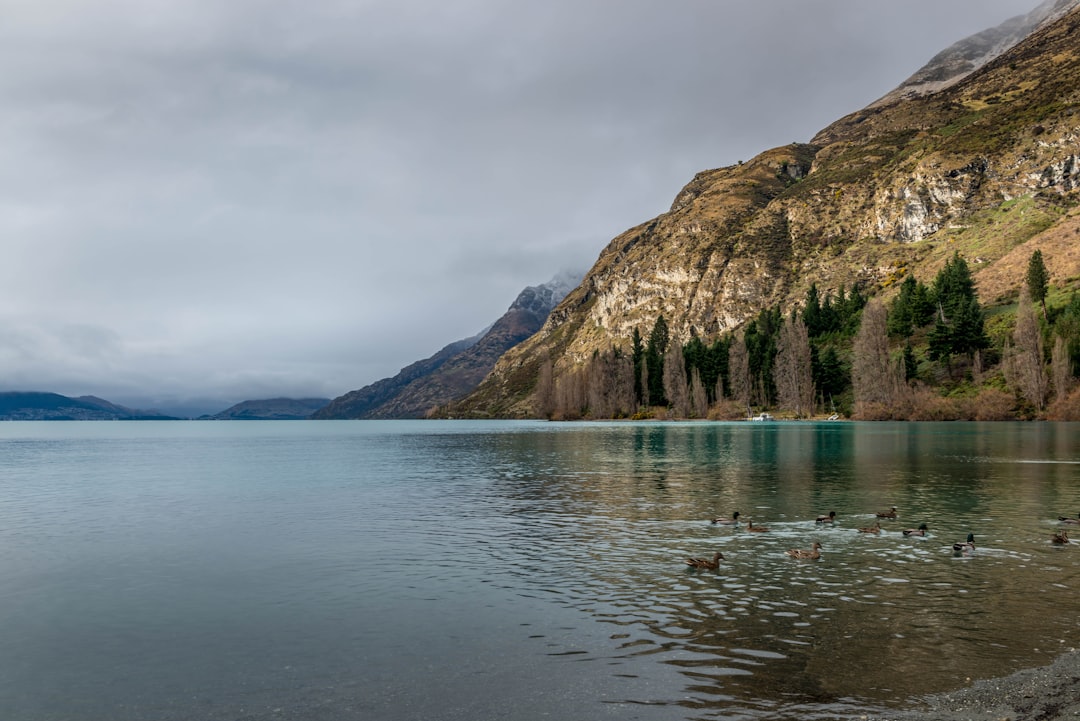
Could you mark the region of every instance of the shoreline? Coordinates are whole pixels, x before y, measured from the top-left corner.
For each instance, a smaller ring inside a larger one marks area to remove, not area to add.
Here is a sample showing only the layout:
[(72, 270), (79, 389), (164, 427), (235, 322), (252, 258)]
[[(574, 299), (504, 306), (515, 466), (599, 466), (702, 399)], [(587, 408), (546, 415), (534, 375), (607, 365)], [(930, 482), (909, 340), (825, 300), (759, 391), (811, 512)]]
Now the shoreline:
[(965, 688), (911, 699), (919, 707), (872, 717), (880, 721), (1053, 721), (1080, 718), (1080, 650), (1070, 649), (1048, 665), (1019, 671), (1009, 676), (980, 680)]

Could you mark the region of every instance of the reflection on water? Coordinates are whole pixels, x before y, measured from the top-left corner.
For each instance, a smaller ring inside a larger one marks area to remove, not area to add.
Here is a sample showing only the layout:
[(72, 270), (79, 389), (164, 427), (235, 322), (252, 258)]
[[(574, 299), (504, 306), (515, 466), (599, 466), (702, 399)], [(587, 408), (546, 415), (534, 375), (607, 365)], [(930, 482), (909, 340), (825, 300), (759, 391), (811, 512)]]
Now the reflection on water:
[[(827, 715), (902, 704), (915, 695), (964, 686), (970, 680), (1044, 662), (1071, 645), (1079, 622), (1070, 609), (1080, 573), (1073, 549), (1051, 547), (1054, 518), (1080, 504), (1076, 464), (1080, 457), (1076, 428), (1063, 425), (702, 425), (603, 427), (551, 434), (542, 440), (508, 437), (490, 449), (495, 492), (515, 502), (521, 542), (531, 541), (560, 564), (529, 567), (531, 583), (541, 574), (553, 597), (612, 625), (621, 657), (650, 655), (681, 670), (687, 688), (680, 704), (711, 717), (805, 718), (817, 710)], [(681, 558), (718, 551), (726, 557), (719, 572), (685, 570)], [(707, 522), (736, 511), (771, 530), (760, 535)], [(823, 545), (821, 561), (792, 561), (784, 552), (816, 541)], [(854, 529), (875, 523), (875, 510), (897, 506), (897, 520), (883, 520), (881, 535), (860, 534)], [(978, 549), (971, 556), (955, 557), (951, 545), (974, 532)], [(836, 526), (814, 524), (813, 519), (834, 509), (838, 514)], [(904, 537), (901, 530), (926, 523), (927, 537)]]
[[(1079, 548), (1049, 544), (1059, 516), (1080, 512), (1080, 427), (1066, 424), (581, 424), (431, 423), (14, 425), (0, 427), (0, 634), (0, 708), (5, 719), (335, 719), (495, 718), (788, 719), (855, 717), (910, 703), (910, 698), (1045, 662), (1072, 645), (1079, 622), (1072, 609), (1080, 578)], [(725, 554), (719, 571), (688, 570), (684, 557)], [(708, 523), (737, 510), (768, 533)], [(900, 514), (875, 535), (856, 532), (892, 505)], [(819, 561), (792, 560), (784, 552), (821, 542)], [(974, 532), (976, 553), (957, 557), (951, 548)], [(813, 518), (836, 510), (836, 525), (815, 525)], [(925, 522), (926, 537), (902, 536)]]

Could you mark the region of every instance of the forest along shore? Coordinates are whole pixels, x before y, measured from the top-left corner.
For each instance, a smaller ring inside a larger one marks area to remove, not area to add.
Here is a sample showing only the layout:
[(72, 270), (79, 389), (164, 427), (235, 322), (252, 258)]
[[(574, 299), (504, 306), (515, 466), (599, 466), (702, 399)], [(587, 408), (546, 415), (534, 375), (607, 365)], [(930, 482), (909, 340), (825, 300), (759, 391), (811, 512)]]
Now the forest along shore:
[(1048, 666), (1024, 670), (1003, 678), (980, 680), (968, 688), (912, 700), (925, 708), (921, 710), (902, 711), (877, 717), (882, 721), (1022, 721), (1030, 720), (1051, 721), (1080, 718), (1080, 652), (1073, 648)]

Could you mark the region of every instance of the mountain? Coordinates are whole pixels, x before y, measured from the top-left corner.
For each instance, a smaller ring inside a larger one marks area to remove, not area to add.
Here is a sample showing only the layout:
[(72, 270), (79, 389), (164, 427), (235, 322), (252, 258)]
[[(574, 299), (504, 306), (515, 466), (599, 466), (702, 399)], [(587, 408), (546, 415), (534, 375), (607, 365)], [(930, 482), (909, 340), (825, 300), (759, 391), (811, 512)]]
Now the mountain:
[(41, 392), (2, 392), (0, 396), (0, 420), (177, 420), (176, 418), (153, 411), (145, 411), (126, 408), (92, 396), (73, 398), (53, 393)]
[(1047, 0), (1030, 13), (1012, 18), (997, 26), (971, 36), (949, 47), (931, 59), (928, 63), (895, 89), (871, 105), (871, 107), (888, 105), (900, 99), (929, 95), (951, 86), (1016, 45), (1038, 28), (1056, 20), (1064, 15), (1078, 4), (1078, 0)]
[(1080, 9), (1077, 0), (1040, 5), (1044, 18), (1031, 33), (998, 54), (999, 44), (967, 62), (981, 66), (944, 77), (939, 89), (915, 82), (824, 129), (808, 142), (766, 150), (747, 163), (701, 172), (678, 193), (669, 211), (612, 239), (582, 282), (553, 311), (541, 331), (505, 354), (478, 389), (446, 411), (453, 415), (533, 416), (533, 393), (543, 359), (551, 358), (555, 380), (578, 368), (595, 353), (615, 346), (627, 349), (635, 327), (645, 335), (662, 314), (675, 341), (708, 338), (736, 329), (764, 308), (778, 306), (785, 312), (801, 304), (812, 282), (824, 293), (857, 286), (864, 295), (889, 295), (908, 273), (927, 283), (957, 251), (968, 259), (984, 303), (1013, 298), (1024, 278), (1015, 261), (1041, 248), (1054, 282), (1075, 287), (1080, 263), (1074, 248), (1080, 228)]
[(431, 357), (409, 365), (392, 378), (387, 378), (341, 396), (313, 415), (317, 419), (363, 419), (420, 418), (433, 408), (465, 396), (478, 386), (504, 352), (529, 337), (541, 327), (553, 309), (580, 281), (581, 273), (563, 272), (545, 284), (525, 288), (501, 317), (485, 331), (473, 337), (450, 344)]
[(301, 399), (279, 398), (260, 400), (247, 400), (233, 406), (219, 413), (209, 416), (209, 420), (297, 420), (306, 419), (329, 403), (330, 399), (317, 398)]

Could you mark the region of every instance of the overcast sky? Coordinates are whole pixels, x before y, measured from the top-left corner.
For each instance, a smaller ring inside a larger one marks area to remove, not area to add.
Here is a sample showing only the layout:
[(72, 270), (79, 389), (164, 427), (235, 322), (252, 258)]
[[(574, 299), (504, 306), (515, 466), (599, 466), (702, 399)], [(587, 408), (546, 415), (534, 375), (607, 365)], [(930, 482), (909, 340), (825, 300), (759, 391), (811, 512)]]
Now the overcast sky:
[(458, 339), (471, 336), (499, 317), (524, 287), (544, 282), (565, 268), (587, 269), (613, 236), (662, 212), (697, 171), (736, 163), (774, 146), (808, 140), (823, 126), (885, 94), (950, 43), (1034, 8), (1038, 0), (553, 0), (28, 0), (0, 2), (0, 390), (48, 390), (70, 395), (95, 394), (130, 406), (171, 408), (194, 400), (214, 411), (248, 398), (335, 396), (378, 380)]

